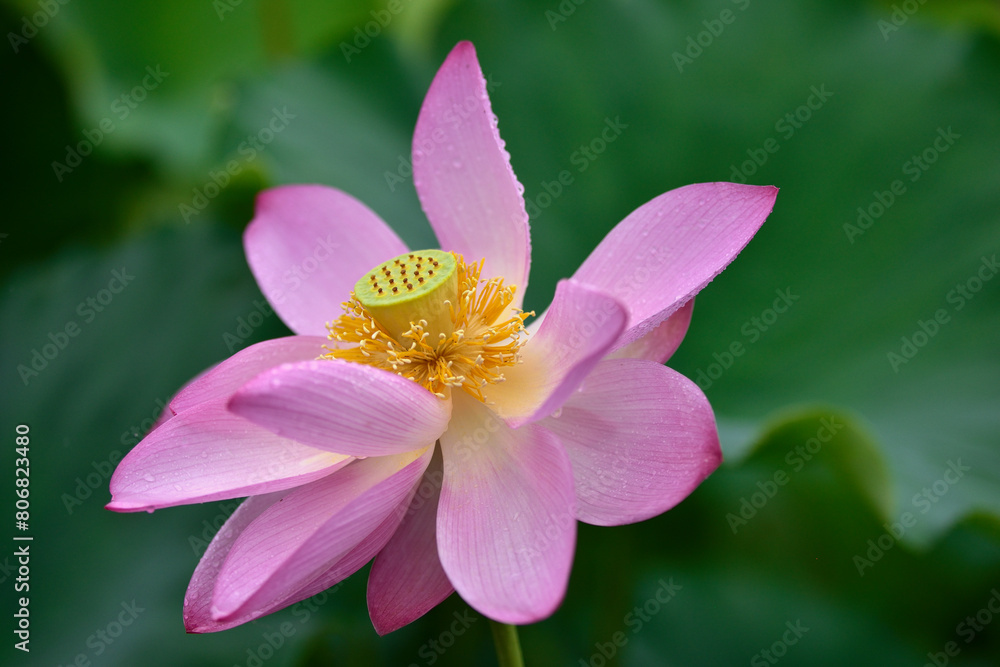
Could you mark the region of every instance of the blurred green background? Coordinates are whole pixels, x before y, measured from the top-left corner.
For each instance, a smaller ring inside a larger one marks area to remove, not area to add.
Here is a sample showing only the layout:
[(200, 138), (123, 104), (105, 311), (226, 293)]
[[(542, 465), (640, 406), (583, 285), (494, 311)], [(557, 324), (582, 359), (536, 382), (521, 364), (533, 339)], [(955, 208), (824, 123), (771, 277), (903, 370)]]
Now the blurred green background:
[[(31, 427), (31, 654), (14, 650), (15, 527), (10, 519), (0, 570), (4, 598), (3, 665), (490, 665), (495, 659), (486, 621), (450, 635), (451, 616), (468, 608), (456, 595), (419, 621), (382, 639), (372, 631), (364, 599), (365, 571), (325, 595), (225, 633), (188, 637), (181, 621), (182, 595), (206, 541), (235, 505), (232, 501), (126, 516), (105, 511), (109, 473), (184, 381), (243, 346), (288, 333), (277, 317), (261, 315), (261, 296), (244, 261), (240, 238), (258, 190), (281, 183), (321, 182), (350, 192), (379, 213), (414, 247), (434, 243), (407, 174), (411, 135), (423, 96), (437, 68), (457, 40), (472, 39), (490, 81), (493, 106), (532, 214), (534, 264), (526, 307), (540, 309), (609, 229), (633, 209), (661, 192), (692, 182), (735, 180), (781, 187), (774, 213), (740, 257), (699, 296), (691, 329), (671, 365), (702, 384), (717, 413), (727, 461), (677, 509), (640, 525), (581, 529), (568, 598), (554, 617), (520, 632), (529, 665), (995, 665), (1000, 658), (1000, 569), (1000, 277), (1000, 2), (550, 0), (546, 2), (219, 0), (136, 3), (107, 0), (8, 0), (1, 3), (5, 206), (0, 231), (0, 350), (5, 516), (12, 517), (15, 424)], [(105, 291), (117, 270), (133, 277), (118, 295)], [(611, 143), (597, 141), (609, 121), (623, 128)], [(259, 135), (277, 113), (285, 119), (280, 133)], [(219, 175), (232, 159), (240, 169), (227, 183)]]

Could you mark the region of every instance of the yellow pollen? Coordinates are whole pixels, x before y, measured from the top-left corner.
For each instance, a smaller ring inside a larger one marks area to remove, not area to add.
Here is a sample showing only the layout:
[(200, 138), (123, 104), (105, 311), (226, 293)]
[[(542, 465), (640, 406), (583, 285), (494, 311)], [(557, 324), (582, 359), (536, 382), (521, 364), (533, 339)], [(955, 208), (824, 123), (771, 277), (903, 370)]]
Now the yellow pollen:
[[(338, 359), (371, 365), (411, 379), (441, 398), (446, 398), (452, 388), (459, 388), (482, 401), (484, 386), (504, 381), (503, 369), (521, 362), (519, 350), (524, 341), (524, 320), (535, 313), (515, 310), (509, 319), (497, 321), (508, 312), (517, 287), (504, 285), (503, 278), (481, 279), (484, 260), (467, 265), (460, 255), (433, 250), (402, 255), (370, 271), (359, 281), (349, 300), (343, 304), (344, 314), (326, 325), (330, 339), (339, 343), (339, 349), (330, 348), (321, 358)], [(412, 262), (419, 268), (428, 264), (427, 281), (422, 275), (413, 282), (406, 276), (406, 266)], [(403, 278), (407, 291), (399, 294), (394, 279)], [(382, 284), (393, 287), (383, 295)], [(377, 277), (380, 272), (387, 282)]]

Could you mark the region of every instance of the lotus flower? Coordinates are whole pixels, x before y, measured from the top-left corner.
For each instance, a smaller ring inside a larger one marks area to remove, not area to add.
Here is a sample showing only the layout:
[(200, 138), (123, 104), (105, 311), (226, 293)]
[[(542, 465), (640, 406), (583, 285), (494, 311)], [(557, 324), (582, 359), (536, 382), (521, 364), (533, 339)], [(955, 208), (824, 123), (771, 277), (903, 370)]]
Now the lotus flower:
[(415, 127), (413, 165), (415, 187), (442, 249), (411, 251), (376, 214), (342, 191), (317, 185), (281, 186), (261, 193), (244, 239), (248, 262), (263, 293), (295, 335), (250, 346), (193, 380), (174, 397), (160, 424), (124, 458), (110, 482), (112, 511), (135, 511), (248, 496), (215, 537), (197, 567), (185, 597), (184, 618), (189, 632), (212, 632), (232, 627), (319, 593), (374, 559), (368, 582), (368, 607), (375, 628), (382, 635), (418, 618), (455, 591), (480, 613), (503, 623), (525, 624), (549, 617), (564, 597), (575, 547), (576, 521), (613, 526), (644, 520), (674, 507), (717, 467), (721, 460), (714, 415), (697, 385), (663, 365), (682, 341), (692, 314), (693, 297), (739, 253), (771, 212), (777, 189), (724, 183), (695, 184), (667, 192), (636, 209), (611, 231), (570, 279), (560, 281), (549, 309), (526, 328), (521, 304), (530, 264), (528, 218), (522, 193), (499, 135), (474, 47), (465, 41), (452, 50), (431, 85)]

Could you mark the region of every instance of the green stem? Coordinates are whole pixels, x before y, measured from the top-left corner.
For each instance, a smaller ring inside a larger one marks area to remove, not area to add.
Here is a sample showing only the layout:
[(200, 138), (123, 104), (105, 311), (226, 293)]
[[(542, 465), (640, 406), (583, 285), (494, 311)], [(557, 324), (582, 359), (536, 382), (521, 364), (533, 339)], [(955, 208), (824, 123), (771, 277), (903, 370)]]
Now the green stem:
[(491, 619), (490, 623), (500, 667), (524, 667), (522, 654), (516, 626), (498, 622)]

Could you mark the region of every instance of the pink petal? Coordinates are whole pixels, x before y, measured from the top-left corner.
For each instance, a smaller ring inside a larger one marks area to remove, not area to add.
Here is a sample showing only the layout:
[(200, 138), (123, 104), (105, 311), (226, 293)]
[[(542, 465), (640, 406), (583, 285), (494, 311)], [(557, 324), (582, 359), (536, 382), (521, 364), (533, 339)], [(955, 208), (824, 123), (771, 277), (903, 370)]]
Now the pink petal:
[(297, 334), (326, 335), (325, 323), (334, 319), (342, 313), (341, 303), (347, 299), (357, 280), (375, 265), (407, 250), (403, 242), (376, 214), (354, 198), (336, 189), (318, 185), (294, 185), (270, 189), (258, 194), (255, 216), (243, 235), (247, 260), (261, 290), (285, 323)]
[(772, 209), (778, 192), (777, 188), (721, 183), (706, 183), (686, 186), (665, 193), (636, 209), (610, 232), (575, 273), (574, 278), (609, 293), (628, 306), (630, 316), (627, 329), (615, 347), (620, 347), (645, 335), (700, 291), (734, 259), (760, 227)]
[(151, 510), (175, 505), (233, 498), (270, 492), (301, 485), (328, 475), (348, 461), (349, 457), (314, 448), (278, 436), (231, 413), (217, 402), (210, 401), (176, 415), (147, 436), (120, 462), (110, 481), (110, 488), (113, 498), (106, 508), (117, 511)]
[(509, 156), (499, 135), (474, 47), (470, 42), (460, 42), (451, 52), (433, 80), (420, 112), (413, 139), (413, 161), (414, 183), (423, 208), (443, 249), (461, 253), (469, 263), (485, 258), (484, 277), (503, 276), (506, 282), (518, 286), (516, 306), (520, 306), (530, 267), (530, 244), (528, 219), (520, 186), (510, 166)]
[[(398, 507), (398, 512), (393, 512), (357, 546), (341, 558), (328, 570), (306, 585), (260, 608), (253, 609), (224, 622), (213, 620), (211, 613), (211, 600), (218, 574), (227, 555), (240, 533), (267, 508), (288, 491), (262, 497), (258, 496), (245, 501), (218, 533), (200, 562), (185, 597), (185, 625), (189, 633), (201, 633), (222, 631), (245, 623), (311, 597), (339, 583), (362, 567), (382, 549), (399, 524), (399, 518), (406, 510), (406, 506)], [(258, 505), (250, 505), (258, 498), (266, 499)], [(247, 505), (247, 515), (241, 514)]]
[(669, 359), (680, 345), (688, 329), (693, 311), (694, 297), (687, 303), (642, 337), (618, 349), (606, 358), (625, 358), (644, 359), (663, 364)]
[(231, 394), (245, 382), (267, 368), (286, 362), (316, 358), (319, 352), (325, 352), (321, 346), (337, 344), (324, 338), (304, 336), (291, 336), (261, 342), (244, 349), (223, 361), (208, 368), (190, 380), (180, 389), (163, 409), (156, 421), (144, 437), (149, 435), (180, 412), (213, 400), (224, 405)]
[(184, 603), (184, 622), (187, 632), (192, 633), (214, 632), (230, 628), (264, 614), (262, 610), (236, 622), (220, 623), (213, 620), (211, 614), (211, 599), (216, 579), (223, 562), (232, 545), (247, 526), (272, 505), (290, 492), (286, 490), (265, 495), (254, 496), (246, 499), (233, 513), (215, 535), (196, 568), (185, 594)]
[(400, 518), (404, 516), (410, 503), (410, 499), (408, 495), (387, 517), (356, 546), (336, 562), (332, 567), (301, 589), (297, 591), (285, 602), (273, 608), (278, 609), (321, 592), (340, 582), (361, 568), (370, 561), (383, 549), (400, 525)]
[(470, 605), (488, 617), (505, 623), (522, 624), (538, 621), (552, 614), (564, 597), (574, 551), (576, 530), (572, 474), (568, 457), (555, 436), (534, 424), (513, 430), (476, 399), (458, 392), (455, 397), (455, 415), (450, 429), (441, 437), (444, 477), (437, 520), (438, 549), (443, 567), (456, 590)]
[(358, 363), (324, 359), (282, 365), (261, 374), (246, 384), (232, 396), (229, 407), (233, 412), (277, 434), (320, 449), (359, 456), (377, 456), (410, 451), (436, 439), (447, 427), (450, 414), (450, 402), (439, 398), (414, 382), (393, 373)]
[(580, 521), (598, 525), (620, 525), (644, 520), (670, 509), (690, 494), (720, 463), (722, 458), (713, 413), (705, 396), (695, 384), (672, 369), (647, 360), (618, 359), (601, 362), (588, 377), (580, 390), (564, 403), (558, 417), (549, 418), (540, 423), (559, 437), (572, 460)]
[(288, 599), (323, 575), (394, 515), (394, 528), (402, 518), (404, 504), (409, 502), (416, 484), (431, 458), (431, 447), (413, 453), (359, 460), (316, 483), (292, 492), (266, 510), (242, 532), (233, 545), (218, 575), (213, 596), (212, 617), (218, 621), (229, 621), (258, 609), (269, 608), (277, 600)]
[(626, 309), (612, 297), (574, 280), (563, 280), (558, 284), (553, 301), (538, 331), (532, 334), (521, 351), (522, 363), (504, 371), (505, 381), (488, 387), (484, 391), (488, 404), (513, 427), (541, 419), (556, 410), (576, 388), (589, 372), (610, 350), (619, 337), (628, 318)]
[(406, 515), (398, 529), (374, 561), (368, 580), (368, 607), (373, 624), (379, 635), (384, 635), (406, 625), (422, 616), (449, 596), (454, 590), (441, 565), (438, 553), (436, 534), (436, 519), (443, 474), (440, 454), (436, 452), (416, 491)]
[(243, 349), (196, 378), (179, 391), (170, 402), (168, 407), (176, 414), (210, 400), (226, 400), (245, 383), (267, 369), (289, 362), (311, 360), (327, 352), (323, 346), (332, 344), (327, 338), (315, 336), (291, 336), (261, 342)]

